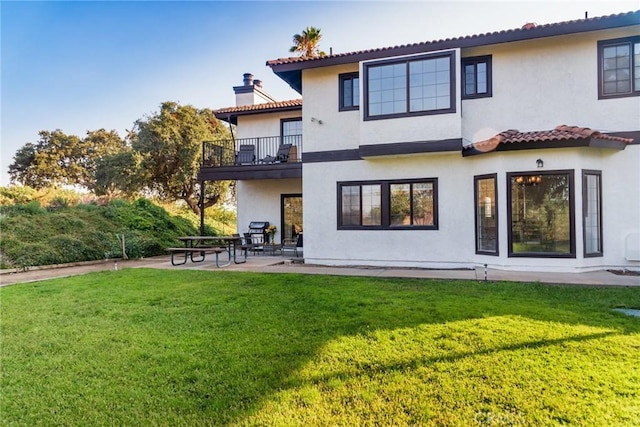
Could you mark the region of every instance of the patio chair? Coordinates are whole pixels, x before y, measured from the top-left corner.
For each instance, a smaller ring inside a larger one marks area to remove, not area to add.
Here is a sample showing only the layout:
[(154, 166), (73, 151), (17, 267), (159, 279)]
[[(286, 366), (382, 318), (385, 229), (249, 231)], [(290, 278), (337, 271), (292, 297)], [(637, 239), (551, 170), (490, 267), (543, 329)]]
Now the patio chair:
[(289, 144), (281, 144), (276, 155), (277, 156), (267, 156), (261, 160), (263, 163), (288, 162), (290, 157), (290, 154), (292, 150), (293, 144), (287, 143)]
[(238, 152), (236, 156), (236, 165), (253, 164), (256, 158), (255, 153), (255, 145), (240, 145)]
[(287, 238), (283, 240), (282, 245), (282, 251), (283, 257), (285, 252), (286, 251), (293, 251), (294, 254), (297, 259), (298, 255), (298, 247), (299, 243), (300, 235), (296, 235), (295, 237), (291, 238)]

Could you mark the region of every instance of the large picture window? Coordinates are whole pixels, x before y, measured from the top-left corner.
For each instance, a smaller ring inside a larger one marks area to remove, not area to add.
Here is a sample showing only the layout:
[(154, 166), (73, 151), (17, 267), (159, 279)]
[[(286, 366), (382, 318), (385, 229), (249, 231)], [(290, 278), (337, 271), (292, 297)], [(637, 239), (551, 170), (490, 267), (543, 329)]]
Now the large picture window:
[(546, 257), (575, 257), (575, 242), (573, 200), (573, 171), (557, 171), (553, 172), (536, 173), (528, 172), (507, 174), (507, 201), (509, 221), (508, 235), (509, 239), (509, 256)]
[(602, 239), (602, 202), (601, 195), (602, 191), (601, 176), (601, 171), (593, 171), (583, 170), (582, 177), (583, 181), (582, 185), (583, 191), (583, 230), (584, 252), (584, 257), (591, 257), (602, 256), (603, 252)]
[(455, 76), (454, 53), (429, 55), (400, 61), (396, 60), (368, 64), (364, 66), (365, 77), (365, 120), (411, 115), (432, 114), (455, 112)]
[(598, 42), (598, 72), (599, 88), (598, 93), (600, 99), (617, 97), (636, 96), (640, 96), (640, 36), (626, 38), (602, 41)]
[(437, 178), (415, 180), (362, 182), (346, 182), (338, 183), (338, 229), (405, 229), (410, 228), (437, 229)]
[(498, 225), (497, 202), (497, 183), (496, 174), (491, 175), (477, 176), (474, 179), (475, 184), (474, 188), (475, 200), (475, 221), (476, 253), (480, 254), (499, 255), (498, 244)]

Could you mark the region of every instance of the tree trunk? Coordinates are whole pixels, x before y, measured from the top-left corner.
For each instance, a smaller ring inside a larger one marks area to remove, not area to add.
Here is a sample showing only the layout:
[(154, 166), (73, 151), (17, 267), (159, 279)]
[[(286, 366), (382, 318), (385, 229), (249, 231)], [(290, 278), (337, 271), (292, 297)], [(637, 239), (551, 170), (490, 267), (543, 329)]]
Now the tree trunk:
[(183, 198), (183, 199), (194, 213), (199, 216), (201, 211), (200, 212), (200, 207), (198, 202), (199, 201), (188, 197)]

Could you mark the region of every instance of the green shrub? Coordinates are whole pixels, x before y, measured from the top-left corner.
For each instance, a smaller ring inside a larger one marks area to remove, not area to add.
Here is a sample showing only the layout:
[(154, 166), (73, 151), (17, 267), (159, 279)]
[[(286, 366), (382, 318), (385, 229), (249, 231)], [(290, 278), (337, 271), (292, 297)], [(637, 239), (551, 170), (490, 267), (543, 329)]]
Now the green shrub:
[(145, 199), (140, 199), (131, 203), (121, 200), (114, 200), (104, 207), (96, 204), (73, 206), (60, 202), (57, 208), (46, 210), (36, 200), (24, 205), (4, 206), (0, 207), (0, 231), (3, 237), (0, 243), (0, 267), (5, 268), (23, 268), (31, 266), (94, 260), (123, 257), (121, 235), (125, 237), (126, 255), (130, 258), (136, 258), (165, 255), (167, 247), (175, 245), (177, 236), (199, 234), (199, 230), (187, 219), (171, 215), (163, 208)]
[[(143, 198), (130, 202), (122, 199), (106, 200), (64, 189), (51, 188), (40, 190), (20, 186), (0, 187), (0, 268), (16, 267), (21, 268), (31, 266), (123, 257), (121, 236), (124, 235), (127, 256), (131, 258), (147, 257), (166, 254), (166, 248), (177, 244), (177, 236), (200, 234), (200, 217), (192, 212), (183, 202), (165, 205)], [(220, 206), (205, 210), (205, 234), (212, 235), (228, 234), (235, 231), (235, 213)]]

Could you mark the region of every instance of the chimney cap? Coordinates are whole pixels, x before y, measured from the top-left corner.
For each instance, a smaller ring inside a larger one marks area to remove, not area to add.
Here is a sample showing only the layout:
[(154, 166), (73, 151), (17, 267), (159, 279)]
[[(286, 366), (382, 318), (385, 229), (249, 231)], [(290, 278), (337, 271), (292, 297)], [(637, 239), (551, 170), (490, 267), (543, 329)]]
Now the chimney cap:
[(253, 83), (253, 74), (249, 73), (244, 73), (243, 76), (243, 82), (245, 86), (251, 86)]

